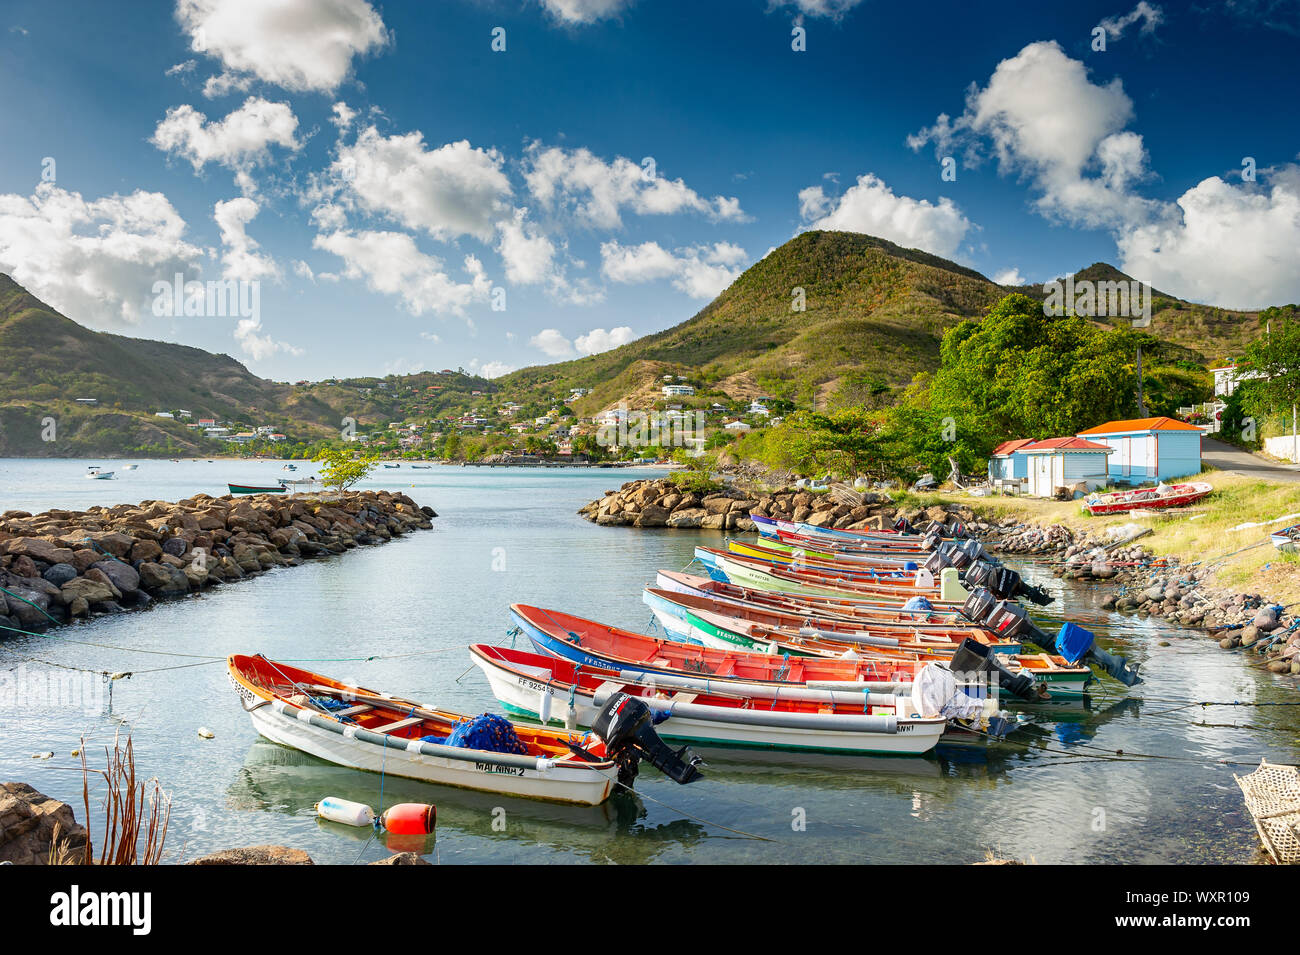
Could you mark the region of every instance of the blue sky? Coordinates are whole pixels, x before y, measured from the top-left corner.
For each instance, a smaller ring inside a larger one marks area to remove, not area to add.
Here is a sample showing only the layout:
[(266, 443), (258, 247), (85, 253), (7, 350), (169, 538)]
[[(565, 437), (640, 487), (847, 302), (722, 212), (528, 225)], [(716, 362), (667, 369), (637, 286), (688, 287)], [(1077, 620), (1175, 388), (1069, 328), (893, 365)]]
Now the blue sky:
[[(1300, 300), (1300, 104), (1293, 70), (1300, 4), (1251, 0), (1226, 5), (1130, 3), (905, 5), (859, 0), (722, 0), (713, 4), (634, 0), (439, 0), (435, 3), (340, 0), (194, 0), (126, 4), (7, 2), (0, 17), (0, 268), (86, 326), (230, 353), (261, 375), (286, 380), (462, 367), (487, 374), (601, 350), (686, 320), (765, 252), (808, 227), (852, 229), (932, 251), (1004, 281), (1042, 282), (1102, 259), (1191, 300), (1242, 308)], [(257, 282), (256, 313), (171, 315), (156, 304), (155, 282), (187, 279)], [(504, 52), (492, 50), (495, 28), (504, 29)], [(956, 179), (940, 177), (947, 156)]]

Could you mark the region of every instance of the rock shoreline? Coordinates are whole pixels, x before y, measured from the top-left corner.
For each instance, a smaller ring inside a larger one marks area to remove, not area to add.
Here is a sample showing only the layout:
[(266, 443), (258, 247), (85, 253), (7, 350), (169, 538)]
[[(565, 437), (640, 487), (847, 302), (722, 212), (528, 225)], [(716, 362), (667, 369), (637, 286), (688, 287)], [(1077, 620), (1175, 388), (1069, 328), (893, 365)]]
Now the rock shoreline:
[(197, 495), (178, 502), (149, 501), (77, 511), (54, 509), (36, 515), (14, 509), (0, 514), (0, 589), (0, 629), (0, 640), (13, 631), (37, 631), (89, 616), (143, 608), (158, 598), (184, 596), (215, 584), (234, 581), (280, 566), (298, 566), (307, 559), (332, 555), (359, 546), (382, 543), (418, 529), (429, 529), (435, 513), (403, 494), (383, 490), (287, 496), (254, 495), (245, 497)]
[(1103, 610), (1164, 618), (1186, 627), (1203, 629), (1218, 640), (1223, 649), (1253, 648), (1266, 654), (1266, 669), (1277, 674), (1300, 674), (1300, 618), (1262, 595), (1241, 593), (1211, 584), (1212, 568), (1150, 553), (1137, 543), (1138, 538), (1108, 537), (1101, 534), (1079, 535), (1064, 525), (1042, 527), (1021, 524), (993, 528), (987, 545), (1001, 553), (1053, 557), (1060, 561), (1052, 570), (1063, 579), (1105, 582), (1116, 589), (1101, 605)]
[(631, 526), (639, 528), (711, 529), (723, 531), (753, 531), (757, 529), (749, 514), (756, 513), (776, 519), (804, 522), (814, 526), (841, 529), (882, 529), (901, 516), (910, 521), (935, 520), (944, 523), (974, 520), (974, 513), (966, 506), (897, 507), (887, 494), (867, 492), (860, 495), (859, 505), (840, 504), (827, 493), (815, 493), (788, 486), (775, 491), (753, 492), (731, 486), (708, 492), (689, 491), (669, 478), (631, 480), (578, 510), (578, 514), (600, 526)]

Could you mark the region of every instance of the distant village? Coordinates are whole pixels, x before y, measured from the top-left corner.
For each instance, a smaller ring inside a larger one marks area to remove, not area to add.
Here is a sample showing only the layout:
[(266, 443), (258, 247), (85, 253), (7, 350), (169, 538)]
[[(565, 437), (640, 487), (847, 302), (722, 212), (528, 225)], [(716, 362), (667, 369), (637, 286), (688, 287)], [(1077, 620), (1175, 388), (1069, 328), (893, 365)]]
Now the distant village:
[[(294, 388), (310, 388), (322, 385), (346, 389), (400, 411), (400, 417), (379, 427), (373, 423), (340, 428), (339, 438), (383, 457), (509, 462), (549, 461), (558, 463), (615, 460), (661, 460), (679, 449), (695, 456), (751, 430), (781, 423), (793, 404), (767, 396), (738, 401), (716, 391), (699, 394), (697, 384), (680, 375), (665, 375), (658, 384), (658, 397), (633, 408), (622, 402), (588, 417), (579, 417), (570, 405), (590, 395), (590, 388), (572, 388), (551, 398), (526, 403), (503, 399), (488, 389), (468, 389), (474, 380), (463, 372), (445, 369), (432, 375), (445, 383), (411, 385), (400, 379), (327, 379), (321, 382), (295, 381)], [(295, 432), (292, 424), (200, 417), (186, 408), (152, 410), (153, 418), (180, 423), (195, 435), (240, 455), (306, 456), (326, 440)], [(77, 398), (78, 405), (97, 407), (97, 398)]]

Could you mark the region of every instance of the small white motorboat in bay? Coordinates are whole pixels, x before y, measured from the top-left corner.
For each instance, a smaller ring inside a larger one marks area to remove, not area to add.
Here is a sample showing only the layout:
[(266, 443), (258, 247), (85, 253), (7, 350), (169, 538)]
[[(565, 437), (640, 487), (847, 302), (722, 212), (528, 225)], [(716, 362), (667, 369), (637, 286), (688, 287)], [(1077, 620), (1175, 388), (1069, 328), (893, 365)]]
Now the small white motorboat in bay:
[(114, 479), (114, 471), (103, 471), (100, 466), (90, 466), (85, 475), (86, 479), (103, 480)]

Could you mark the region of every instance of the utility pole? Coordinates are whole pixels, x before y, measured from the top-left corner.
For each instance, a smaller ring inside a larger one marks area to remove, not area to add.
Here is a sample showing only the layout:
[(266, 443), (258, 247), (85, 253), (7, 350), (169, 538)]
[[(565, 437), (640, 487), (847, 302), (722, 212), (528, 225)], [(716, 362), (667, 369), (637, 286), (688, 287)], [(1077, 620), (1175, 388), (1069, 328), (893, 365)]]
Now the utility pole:
[(1139, 415), (1144, 418), (1149, 416), (1144, 401), (1142, 357), (1141, 347), (1140, 343), (1137, 347), (1137, 365), (1138, 387), (1137, 399)]

